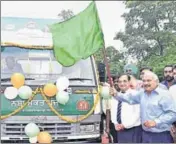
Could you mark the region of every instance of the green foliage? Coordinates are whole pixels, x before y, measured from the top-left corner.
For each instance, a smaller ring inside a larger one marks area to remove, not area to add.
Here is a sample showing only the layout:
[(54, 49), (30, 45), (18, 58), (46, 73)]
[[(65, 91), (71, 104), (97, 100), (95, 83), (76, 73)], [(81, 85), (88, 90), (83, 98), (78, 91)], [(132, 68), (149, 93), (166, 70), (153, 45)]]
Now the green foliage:
[(166, 53), (165, 56), (153, 56), (148, 60), (142, 63), (145, 65), (149, 65), (153, 67), (155, 73), (157, 73), (159, 77), (162, 77), (163, 75), (163, 69), (165, 66), (166, 65), (171, 64), (175, 64), (176, 62), (176, 47), (171, 47), (173, 48), (169, 48)]
[(139, 66), (143, 65), (147, 65), (153, 67), (154, 71), (161, 77), (163, 74), (163, 70), (164, 66), (168, 64), (172, 64), (176, 62), (176, 1), (125, 1), (126, 7), (129, 11), (123, 14), (122, 16), (125, 20), (125, 32), (119, 32), (114, 38), (122, 41), (124, 45), (127, 50), (127, 54), (137, 58)]
[[(114, 46), (110, 46), (106, 48), (106, 56), (108, 60), (108, 65), (109, 63), (111, 73), (114, 74), (122, 73), (125, 62), (123, 60), (124, 58), (123, 53), (118, 53), (120, 52), (113, 47)], [(104, 62), (103, 49), (101, 49), (94, 54), (97, 64), (99, 62)]]
[(126, 2), (126, 8), (129, 9), (129, 12), (123, 14), (122, 16), (125, 20), (126, 23), (125, 28), (125, 32), (121, 32), (117, 33), (115, 39), (121, 40), (127, 49), (128, 54), (136, 57), (139, 61), (146, 60), (152, 56), (154, 55), (157, 56), (162, 56), (164, 55), (167, 48), (171, 46), (175, 46), (176, 44), (176, 38), (175, 34), (176, 26), (176, 2), (174, 1), (130, 1)]

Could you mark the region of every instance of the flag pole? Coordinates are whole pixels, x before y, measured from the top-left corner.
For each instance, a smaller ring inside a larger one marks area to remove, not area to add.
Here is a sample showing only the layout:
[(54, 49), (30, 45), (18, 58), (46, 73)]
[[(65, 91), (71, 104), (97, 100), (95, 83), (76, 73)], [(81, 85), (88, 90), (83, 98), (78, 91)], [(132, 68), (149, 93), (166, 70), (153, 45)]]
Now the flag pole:
[[(112, 143), (113, 142), (112, 137), (110, 133), (110, 121), (111, 117), (110, 112), (110, 103), (109, 105), (110, 101), (108, 99), (106, 102), (106, 128), (105, 132), (106, 132), (104, 136), (104, 138), (102, 138), (102, 143), (110, 143), (108, 142)], [(111, 77), (110, 68), (108, 63), (106, 51), (105, 47), (105, 43), (103, 46), (103, 53), (104, 61), (106, 68), (107, 74), (109, 81), (110, 86), (113, 87), (113, 82)]]

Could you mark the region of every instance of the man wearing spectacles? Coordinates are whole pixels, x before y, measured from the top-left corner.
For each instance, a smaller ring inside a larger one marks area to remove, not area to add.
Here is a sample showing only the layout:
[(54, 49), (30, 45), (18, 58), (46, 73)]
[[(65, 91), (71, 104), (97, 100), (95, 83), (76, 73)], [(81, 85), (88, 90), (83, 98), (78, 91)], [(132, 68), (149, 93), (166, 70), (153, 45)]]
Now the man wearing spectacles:
[[(116, 131), (117, 139), (118, 143), (141, 143), (142, 141), (142, 131), (140, 115), (140, 109), (139, 104), (133, 105), (128, 104), (124, 102), (119, 101), (113, 98), (112, 97), (111, 106), (112, 104), (111, 111), (111, 119), (113, 124), (114, 124)], [(127, 91), (131, 91), (130, 84), (131, 86), (131, 76), (130, 76), (126, 74), (122, 74), (119, 78), (117, 83), (118, 83), (119, 88), (122, 93), (126, 93)]]
[[(146, 67), (142, 67), (140, 70), (140, 78), (141, 80), (140, 87), (143, 87), (142, 79), (143, 79), (145, 73), (148, 72), (153, 72), (153, 69), (150, 67), (144, 66)], [(167, 88), (164, 84), (160, 83), (158, 84), (160, 88), (167, 90)]]

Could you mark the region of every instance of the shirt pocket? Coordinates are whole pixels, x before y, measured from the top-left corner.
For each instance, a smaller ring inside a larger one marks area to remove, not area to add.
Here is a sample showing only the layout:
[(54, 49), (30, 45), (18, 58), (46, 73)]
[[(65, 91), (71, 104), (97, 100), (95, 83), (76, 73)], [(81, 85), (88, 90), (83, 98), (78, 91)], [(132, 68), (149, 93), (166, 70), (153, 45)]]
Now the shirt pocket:
[(155, 118), (160, 116), (161, 114), (161, 110), (158, 104), (159, 103), (152, 103), (148, 104), (147, 108), (147, 112), (148, 116), (153, 118), (154, 116)]

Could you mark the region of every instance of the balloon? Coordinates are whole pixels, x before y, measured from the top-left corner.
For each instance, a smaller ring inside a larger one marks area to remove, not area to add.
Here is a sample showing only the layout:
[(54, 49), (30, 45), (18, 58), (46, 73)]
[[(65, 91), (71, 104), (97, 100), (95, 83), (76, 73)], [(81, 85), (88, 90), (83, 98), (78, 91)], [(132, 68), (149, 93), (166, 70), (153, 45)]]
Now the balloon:
[(57, 102), (64, 105), (68, 102), (69, 98), (69, 94), (67, 92), (63, 91), (59, 92), (58, 92), (56, 96), (56, 98)]
[(101, 89), (100, 94), (102, 98), (106, 99), (110, 99), (111, 97), (109, 93), (110, 89), (109, 90), (109, 86), (102, 86)]
[(7, 87), (4, 92), (4, 95), (6, 98), (11, 100), (16, 98), (18, 94), (18, 89), (14, 87)]
[(52, 142), (52, 138), (50, 134), (48, 132), (44, 131), (42, 132), (40, 132), (37, 137), (38, 142), (44, 144), (48, 144)]
[(23, 99), (27, 99), (31, 97), (32, 95), (32, 89), (28, 86), (23, 86), (19, 88), (18, 93), (20, 98)]
[(34, 123), (30, 123), (26, 125), (25, 128), (25, 134), (29, 137), (34, 137), (38, 135), (40, 131), (38, 126)]
[(56, 84), (57, 88), (61, 91), (62, 91), (68, 88), (69, 84), (69, 81), (67, 77), (63, 76), (59, 78), (58, 77)]
[(45, 85), (43, 91), (45, 95), (51, 97), (55, 96), (57, 92), (57, 88), (54, 84), (50, 83), (49, 83)]
[(35, 143), (36, 144), (37, 142), (37, 136), (33, 137), (30, 137), (29, 140), (30, 143)]
[(11, 82), (12, 84), (15, 88), (19, 88), (24, 85), (25, 81), (25, 77), (20, 73), (14, 73), (11, 77)]

